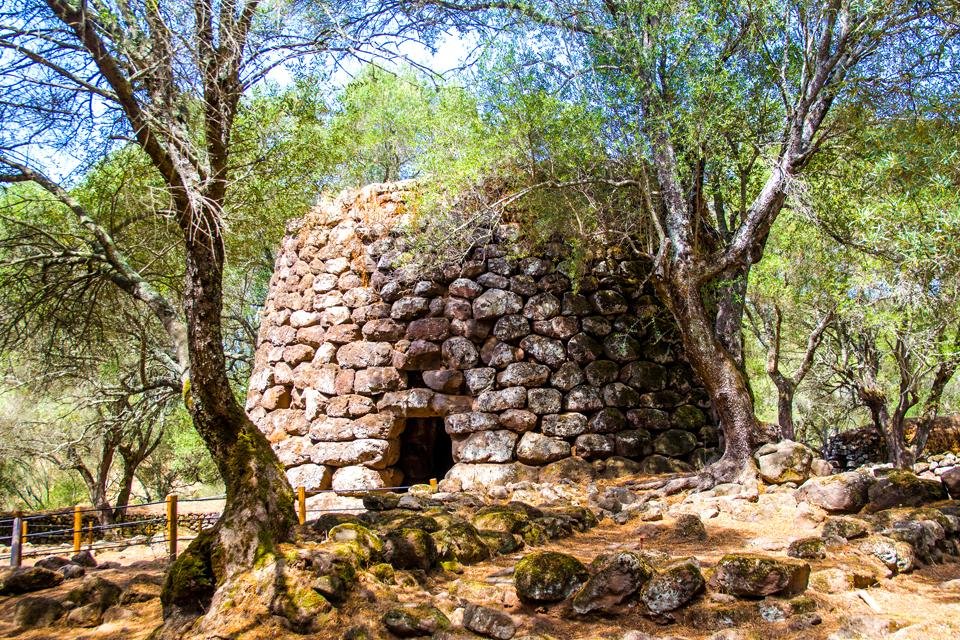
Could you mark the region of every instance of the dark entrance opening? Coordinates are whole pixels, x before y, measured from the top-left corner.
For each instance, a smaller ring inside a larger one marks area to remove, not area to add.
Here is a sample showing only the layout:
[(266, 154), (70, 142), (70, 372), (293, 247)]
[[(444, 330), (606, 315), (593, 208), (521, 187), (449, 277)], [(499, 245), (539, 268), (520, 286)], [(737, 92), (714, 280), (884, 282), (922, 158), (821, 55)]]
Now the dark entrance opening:
[(444, 420), (438, 416), (427, 418), (408, 418), (401, 439), (401, 452), (398, 466), (403, 473), (405, 485), (428, 483), (431, 478), (442, 479), (446, 473), (453, 465), (452, 442), (444, 427)]

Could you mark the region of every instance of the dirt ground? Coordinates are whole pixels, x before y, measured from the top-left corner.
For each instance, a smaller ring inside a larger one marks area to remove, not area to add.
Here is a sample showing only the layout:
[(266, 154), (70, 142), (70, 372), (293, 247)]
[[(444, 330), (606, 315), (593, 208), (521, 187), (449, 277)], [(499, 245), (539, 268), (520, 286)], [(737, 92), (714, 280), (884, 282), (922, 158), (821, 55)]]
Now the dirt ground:
[[(820, 623), (800, 629), (791, 626), (796, 618), (768, 621), (760, 614), (779, 602), (775, 598), (753, 601), (732, 599), (707, 592), (696, 604), (679, 611), (673, 619), (652, 620), (630, 604), (617, 616), (576, 618), (565, 605), (535, 608), (519, 603), (513, 589), (511, 571), (522, 552), (464, 568), (462, 574), (440, 573), (417, 585), (384, 587), (361, 582), (354, 597), (339, 610), (340, 629), (363, 625), (375, 633), (383, 633), (378, 620), (385, 608), (401, 603), (421, 604), (428, 600), (456, 620), (456, 611), (463, 600), (498, 607), (512, 615), (519, 626), (518, 637), (531, 633), (563, 640), (619, 638), (632, 629), (658, 637), (703, 640), (725, 630), (730, 640), (764, 639), (841, 640), (864, 638), (894, 638), (898, 640), (948, 640), (960, 638), (960, 563), (951, 563), (926, 567), (907, 574), (889, 577), (881, 564), (845, 546), (831, 548), (826, 559), (810, 561), (813, 571), (834, 567), (875, 575), (879, 583), (874, 587), (837, 593), (818, 593), (811, 587), (805, 595), (815, 602)], [(762, 552), (782, 556), (791, 540), (819, 534), (819, 524), (794, 508), (783, 495), (768, 494), (755, 503), (745, 502), (733, 510), (703, 516), (708, 536), (706, 542), (678, 540), (670, 515), (657, 522), (632, 521), (620, 526), (608, 519), (593, 529), (542, 547), (572, 554), (587, 564), (600, 553), (618, 550), (657, 550), (675, 557), (694, 556), (699, 559), (706, 575), (722, 554), (737, 551)], [(143, 640), (160, 622), (160, 607), (158, 599), (117, 610), (110, 621), (91, 630), (59, 627), (33, 630), (16, 635), (11, 620), (16, 598), (0, 598), (0, 637), (27, 640)], [(98, 553), (97, 560), (119, 562), (124, 568), (105, 570), (97, 574), (123, 585), (138, 574), (162, 575), (165, 565), (164, 550), (157, 545)], [(41, 595), (63, 595), (76, 582), (65, 584)], [(275, 640), (279, 637), (272, 629), (263, 636)], [(335, 638), (327, 633), (310, 638)]]

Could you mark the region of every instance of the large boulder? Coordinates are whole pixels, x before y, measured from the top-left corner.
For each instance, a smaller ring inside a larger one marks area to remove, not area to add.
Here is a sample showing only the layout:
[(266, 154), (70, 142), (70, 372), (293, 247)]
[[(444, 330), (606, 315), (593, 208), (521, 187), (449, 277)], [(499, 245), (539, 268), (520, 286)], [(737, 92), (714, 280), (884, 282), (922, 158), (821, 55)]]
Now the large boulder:
[(644, 584), (640, 591), (640, 599), (651, 613), (655, 615), (661, 615), (680, 608), (692, 600), (704, 589), (705, 581), (700, 569), (698, 561), (694, 558), (687, 558), (672, 562), (657, 569), (653, 576)]
[(63, 582), (64, 577), (61, 573), (44, 568), (35, 566), (8, 570), (0, 572), (0, 595), (17, 595), (54, 587)]
[(874, 481), (872, 477), (864, 473), (853, 471), (829, 476), (815, 477), (808, 480), (797, 489), (796, 496), (799, 501), (804, 501), (833, 513), (855, 513), (860, 511), (866, 504), (868, 500), (868, 490)]
[(956, 500), (960, 498), (960, 465), (946, 470), (939, 476), (951, 498)]
[(620, 552), (603, 559), (599, 564), (599, 568), (587, 581), (573, 599), (572, 605), (575, 612), (581, 615), (596, 612), (610, 613), (615, 611), (617, 606), (636, 593), (653, 574), (654, 570), (642, 557), (630, 552)]
[(523, 601), (529, 603), (548, 603), (562, 601), (583, 585), (589, 577), (586, 567), (573, 556), (557, 552), (539, 551), (527, 555), (517, 563), (514, 573), (515, 586), (518, 597)]
[(874, 512), (896, 507), (907, 506), (918, 506), (931, 502), (947, 499), (947, 493), (943, 483), (938, 480), (920, 478), (911, 472), (896, 470), (876, 480), (868, 489), (868, 502), (864, 510)]
[(779, 442), (766, 444), (753, 453), (758, 465), (761, 478), (766, 482), (772, 484), (783, 484), (787, 482), (801, 483), (807, 480), (811, 475), (811, 465), (815, 456), (812, 450), (802, 444), (788, 440), (783, 440)]
[(761, 597), (777, 594), (798, 594), (806, 589), (810, 573), (810, 566), (805, 563), (755, 554), (736, 553), (723, 556), (717, 565), (710, 581), (711, 586), (719, 591), (740, 597)]

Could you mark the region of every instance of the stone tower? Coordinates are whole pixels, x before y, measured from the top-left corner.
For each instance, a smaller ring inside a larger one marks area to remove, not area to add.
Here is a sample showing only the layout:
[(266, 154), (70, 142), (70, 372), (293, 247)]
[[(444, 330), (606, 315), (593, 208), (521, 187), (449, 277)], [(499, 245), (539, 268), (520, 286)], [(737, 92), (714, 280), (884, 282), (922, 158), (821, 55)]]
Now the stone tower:
[(576, 290), (564, 272), (562, 245), (548, 245), (534, 256), (516, 257), (515, 226), (498, 226), (493, 241), (474, 249), (465, 261), (424, 272), (405, 264), (403, 226), (409, 220), (410, 184), (372, 185), (325, 202), (287, 229), (265, 304), (247, 402), (249, 414), (274, 445), (294, 486), (345, 490), (406, 484), (444, 477), (466, 489), (483, 485), (579, 475), (593, 467), (660, 472), (695, 467), (713, 453), (717, 435), (707, 413), (708, 401), (683, 358), (673, 321), (644, 282), (649, 264), (613, 246), (578, 281)]

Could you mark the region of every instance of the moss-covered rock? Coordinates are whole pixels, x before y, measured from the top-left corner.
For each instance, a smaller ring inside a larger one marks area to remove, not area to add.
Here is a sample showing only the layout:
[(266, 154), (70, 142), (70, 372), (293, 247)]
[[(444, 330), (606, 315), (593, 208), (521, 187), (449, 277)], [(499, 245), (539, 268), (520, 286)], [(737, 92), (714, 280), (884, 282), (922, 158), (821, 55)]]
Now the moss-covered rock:
[(438, 557), (435, 542), (429, 533), (420, 529), (405, 528), (392, 531), (385, 536), (383, 550), (385, 560), (398, 569), (417, 569), (428, 571), (436, 565)]
[(323, 513), (315, 520), (308, 522), (307, 525), (312, 531), (323, 534), (327, 534), (329, 530), (338, 525), (346, 523), (361, 524), (363, 523), (357, 516), (340, 513)]
[(542, 510), (545, 517), (559, 518), (566, 520), (574, 530), (582, 532), (594, 527), (598, 524), (597, 516), (589, 509), (585, 507), (574, 505), (547, 508)]
[(947, 492), (941, 481), (921, 478), (908, 471), (895, 470), (873, 483), (868, 490), (868, 502), (864, 510), (868, 512), (875, 512), (895, 507), (916, 506), (947, 499)]
[(472, 524), (479, 530), (497, 531), (505, 533), (520, 533), (523, 526), (529, 522), (530, 518), (526, 513), (504, 507), (492, 507), (479, 510), (472, 520)]
[(434, 518), (420, 514), (410, 516), (391, 522), (388, 526), (389, 529), (402, 529), (406, 528), (413, 529), (420, 529), (428, 533), (432, 533), (441, 530), (441, 525)]
[[(570, 519), (561, 517), (544, 516), (536, 519), (531, 522), (532, 525), (536, 525), (542, 528), (545, 532), (549, 539), (565, 538), (573, 534), (574, 530), (573, 524), (571, 523)], [(535, 544), (531, 541), (530, 544)]]
[(424, 605), (416, 607), (397, 607), (389, 609), (383, 616), (382, 621), (385, 627), (393, 634), (402, 638), (428, 636), (450, 627), (450, 622), (444, 613), (435, 607)]
[(788, 482), (801, 483), (811, 477), (811, 466), (815, 455), (812, 450), (802, 444), (788, 440), (783, 440), (779, 442), (765, 444), (756, 451), (754, 455), (757, 462), (761, 478), (766, 482), (772, 484), (783, 484)]
[(676, 519), (674, 530), (676, 537), (682, 540), (695, 541), (706, 541), (708, 536), (706, 529), (701, 519), (696, 514), (679, 514)]
[(761, 597), (777, 594), (800, 594), (806, 589), (810, 573), (810, 566), (805, 563), (775, 558), (758, 554), (726, 554), (718, 562), (710, 582), (711, 586), (721, 592), (740, 597)]
[(328, 533), (328, 539), (332, 542), (356, 546), (357, 555), (360, 560), (359, 564), (364, 566), (376, 561), (383, 556), (384, 546), (382, 540), (368, 528), (356, 523), (342, 523), (330, 529)]
[(368, 491), (361, 496), (363, 507), (369, 511), (384, 511), (392, 509), (396, 509), (400, 501), (401, 495), (387, 491)]
[(522, 601), (530, 603), (546, 603), (562, 601), (584, 584), (589, 577), (586, 567), (573, 556), (555, 552), (542, 551), (528, 554), (517, 563), (514, 573), (514, 579), (517, 595)]
[(802, 559), (822, 559), (826, 557), (826, 545), (824, 539), (820, 537), (808, 537), (792, 541), (788, 547), (787, 554), (789, 556)]
[(64, 577), (61, 573), (37, 566), (14, 569), (0, 570), (0, 595), (15, 595), (31, 592), (56, 586), (63, 582)]
[(523, 524), (517, 532), (523, 540), (526, 545), (535, 546), (539, 546), (547, 543), (552, 537), (544, 525), (539, 522), (530, 521)]
[(29, 596), (19, 600), (13, 607), (13, 621), (16, 626), (23, 629), (27, 628), (52, 625), (57, 620), (64, 615), (65, 609), (59, 601), (53, 598), (40, 596)]
[(573, 598), (572, 607), (577, 614), (583, 615), (593, 612), (609, 613), (615, 611), (618, 606), (638, 591), (653, 574), (654, 570), (642, 557), (630, 552), (620, 552), (595, 560), (590, 566), (596, 570)]
[(640, 589), (640, 599), (644, 604), (649, 612), (655, 615), (661, 615), (677, 609), (685, 605), (696, 597), (704, 589), (705, 583), (699, 564), (695, 558), (687, 558), (671, 562), (658, 568)]
[(385, 562), (371, 565), (368, 570), (377, 580), (386, 584), (392, 584), (395, 579), (395, 571), (393, 566)]
[(478, 534), (483, 542), (490, 549), (491, 553), (500, 555), (512, 553), (518, 550), (524, 546), (524, 541), (520, 536), (506, 532), (501, 531), (485, 530), (478, 529)]
[(491, 553), (490, 549), (485, 543), (474, 526), (468, 523), (455, 524), (432, 534), (439, 558), (444, 561), (454, 560), (466, 564), (471, 564), (489, 559)]
[(832, 567), (812, 572), (809, 581), (810, 588), (818, 593), (842, 593), (858, 589), (867, 588), (877, 584), (876, 577), (872, 574), (847, 568)]
[(825, 523), (821, 532), (821, 537), (826, 538), (837, 537), (846, 540), (861, 538), (866, 536), (869, 531), (867, 523), (860, 519), (844, 517), (835, 517), (830, 519)]

